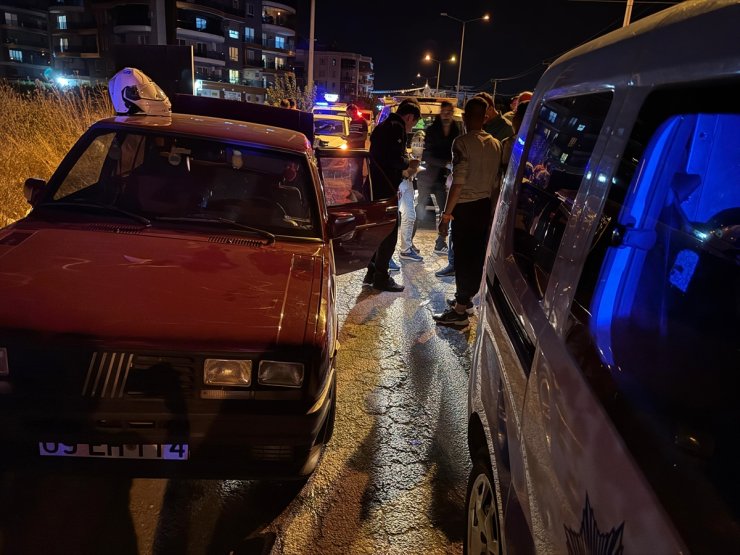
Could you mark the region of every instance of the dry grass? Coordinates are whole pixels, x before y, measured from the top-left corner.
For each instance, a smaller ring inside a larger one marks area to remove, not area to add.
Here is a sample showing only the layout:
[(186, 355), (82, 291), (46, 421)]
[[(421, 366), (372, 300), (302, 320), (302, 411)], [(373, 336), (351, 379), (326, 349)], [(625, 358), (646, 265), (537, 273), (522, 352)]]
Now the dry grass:
[(98, 91), (88, 92), (82, 91), (68, 92), (37, 90), (27, 94), (21, 93), (6, 84), (0, 83), (0, 179), (0, 228), (24, 216), (28, 209), (23, 193), (23, 183), (28, 177), (49, 178), (69, 149), (90, 124), (99, 119), (112, 115), (113, 111), (108, 95)]

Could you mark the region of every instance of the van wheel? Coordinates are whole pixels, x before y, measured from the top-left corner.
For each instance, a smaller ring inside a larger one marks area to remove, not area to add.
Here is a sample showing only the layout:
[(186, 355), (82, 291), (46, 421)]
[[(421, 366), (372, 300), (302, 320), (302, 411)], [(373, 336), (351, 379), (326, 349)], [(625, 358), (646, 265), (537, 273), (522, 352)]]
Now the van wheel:
[(489, 455), (485, 449), (480, 449), (473, 458), (473, 465), (468, 482), (466, 505), (466, 534), (463, 549), (464, 555), (500, 555), (501, 549), (498, 509)]

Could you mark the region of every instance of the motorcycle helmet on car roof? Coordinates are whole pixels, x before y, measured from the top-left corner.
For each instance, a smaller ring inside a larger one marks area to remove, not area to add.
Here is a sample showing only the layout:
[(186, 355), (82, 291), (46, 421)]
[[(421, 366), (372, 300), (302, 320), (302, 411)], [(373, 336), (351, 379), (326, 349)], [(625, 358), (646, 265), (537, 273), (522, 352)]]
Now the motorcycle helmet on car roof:
[(146, 115), (166, 116), (171, 114), (171, 103), (167, 96), (155, 82), (143, 72), (135, 68), (128, 67), (121, 70), (113, 76), (109, 82), (109, 92), (115, 111), (119, 115), (132, 115), (140, 113)]

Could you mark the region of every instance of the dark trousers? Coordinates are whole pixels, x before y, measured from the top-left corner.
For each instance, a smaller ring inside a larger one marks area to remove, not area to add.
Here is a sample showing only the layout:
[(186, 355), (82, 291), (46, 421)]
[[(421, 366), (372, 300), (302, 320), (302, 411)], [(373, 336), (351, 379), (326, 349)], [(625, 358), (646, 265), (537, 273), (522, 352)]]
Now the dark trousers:
[(452, 213), (454, 219), (451, 229), (451, 241), (454, 252), (455, 279), (457, 288), (455, 298), (458, 303), (467, 305), (478, 291), (482, 278), (491, 220), (491, 200), (487, 198), (476, 201), (457, 204)]
[(382, 286), (388, 282), (389, 277), (388, 266), (396, 247), (398, 237), (399, 225), (399, 218), (392, 231), (379, 245), (368, 266), (368, 276), (372, 276), (372, 280), (374, 284)]
[(416, 209), (417, 211), (417, 224), (425, 228), (430, 227), (432, 228), (436, 226), (436, 218), (434, 212), (427, 210), (427, 205), (431, 196), (434, 196), (440, 211), (444, 210), (447, 196), (447, 191), (444, 180), (440, 180), (442, 167), (428, 164), (427, 170), (420, 173), (417, 179), (418, 196)]

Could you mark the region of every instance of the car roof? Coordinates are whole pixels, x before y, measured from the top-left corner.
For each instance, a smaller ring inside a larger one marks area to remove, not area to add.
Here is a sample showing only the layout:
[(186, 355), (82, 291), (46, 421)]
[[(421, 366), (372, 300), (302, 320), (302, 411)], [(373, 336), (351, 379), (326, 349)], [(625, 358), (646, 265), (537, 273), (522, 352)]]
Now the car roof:
[(329, 114), (314, 114), (314, 119), (335, 120), (340, 121), (344, 121), (348, 119), (346, 116)]
[[(552, 90), (555, 94), (564, 88), (577, 87), (587, 90), (592, 85), (615, 87), (647, 84), (658, 76), (663, 83), (674, 81), (681, 82), (733, 75), (740, 72), (740, 57), (737, 50), (737, 22), (740, 18), (740, 3), (736, 0), (688, 0), (591, 41), (566, 53), (555, 61), (544, 74), (537, 86), (538, 91)], [(707, 40), (696, 40), (706, 36)], [(609, 64), (603, 63), (608, 58)]]
[(112, 117), (98, 121), (92, 127), (125, 127), (135, 129), (163, 131), (169, 133), (179, 133), (213, 139), (251, 143), (255, 145), (294, 151), (298, 153), (310, 152), (311, 146), (306, 136), (300, 132), (275, 126), (265, 125), (235, 120), (205, 116), (173, 113), (170, 117), (140, 115)]

